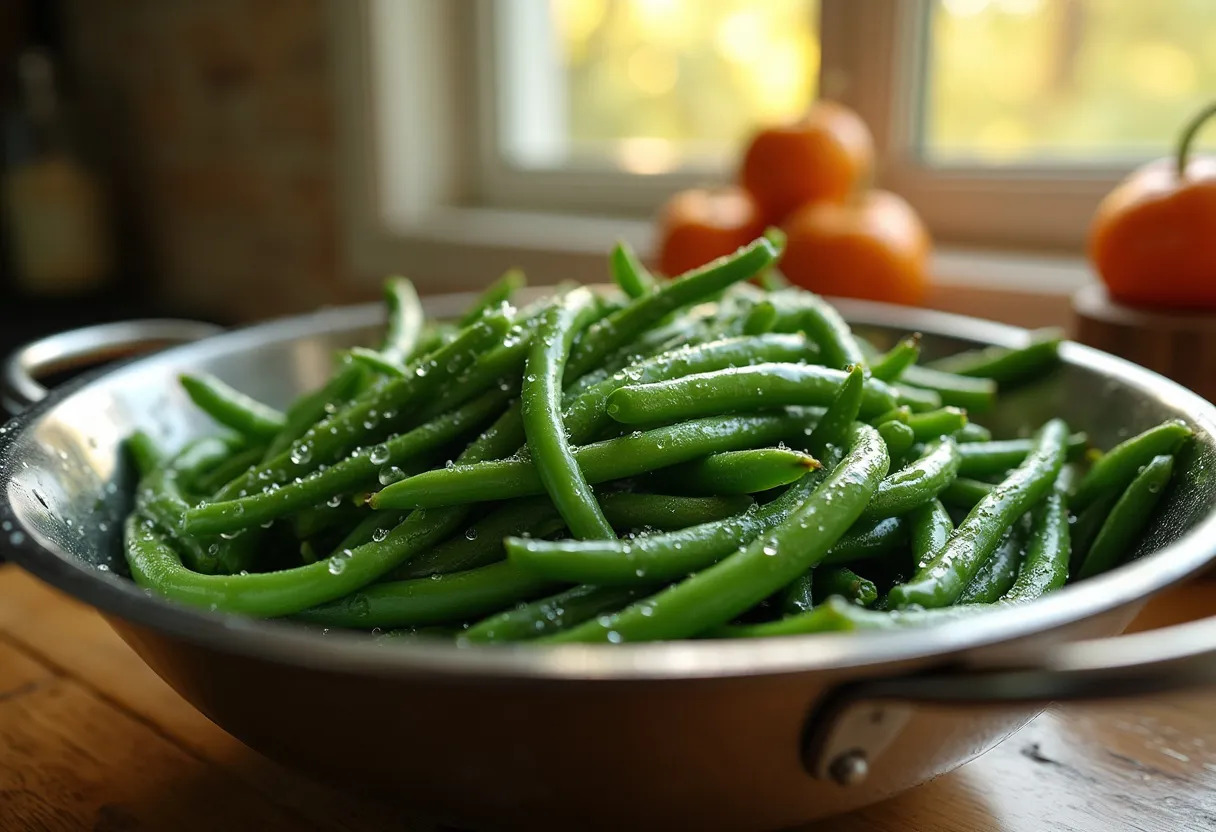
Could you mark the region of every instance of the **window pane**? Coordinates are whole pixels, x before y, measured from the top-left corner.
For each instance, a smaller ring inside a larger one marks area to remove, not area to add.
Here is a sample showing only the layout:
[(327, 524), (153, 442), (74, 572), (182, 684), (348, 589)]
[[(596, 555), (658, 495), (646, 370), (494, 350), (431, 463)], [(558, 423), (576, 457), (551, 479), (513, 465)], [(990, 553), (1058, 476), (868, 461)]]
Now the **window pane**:
[[(1211, 99), (1216, 89), (1216, 1), (1197, 0), (935, 0), (928, 24), (927, 82), (922, 123), (922, 151), (931, 162), (1027, 164), (1059, 162), (1100, 164), (1167, 154), (1182, 124)], [(1216, 140), (1216, 127), (1208, 135)]]
[(502, 103), (503, 147), (509, 160), (524, 167), (554, 167), (585, 162), (608, 163), (636, 173), (659, 173), (686, 164), (721, 158), (734, 151), (755, 124), (794, 117), (806, 108), (814, 95), (819, 63), (818, 0), (676, 0), (549, 0), (540, 15), (516, 0), (500, 1), (500, 45), (507, 62), (498, 79)]

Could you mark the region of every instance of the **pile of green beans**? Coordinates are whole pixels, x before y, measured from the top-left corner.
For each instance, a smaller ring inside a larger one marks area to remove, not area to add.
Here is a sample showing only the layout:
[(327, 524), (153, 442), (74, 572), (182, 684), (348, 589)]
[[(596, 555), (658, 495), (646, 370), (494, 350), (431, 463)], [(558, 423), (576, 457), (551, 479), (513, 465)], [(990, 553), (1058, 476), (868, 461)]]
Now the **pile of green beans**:
[(127, 564), (134, 581), (175, 601), (219, 612), (295, 620), (307, 625), (476, 642), (618, 642), (691, 638), (736, 638), (929, 625), (1032, 599), (1118, 566), (1137, 548), (1174, 471), (1175, 456), (1192, 432), (1178, 421), (1152, 427), (1100, 455), (1058, 418), (1018, 438), (996, 439), (970, 417), (1000, 407), (1000, 390), (1048, 375), (1058, 360), (1059, 336), (1041, 332), (1023, 349), (986, 348), (921, 363), (921, 339), (915, 332), (882, 348), (859, 339), (825, 299), (771, 281), (784, 241), (776, 232), (673, 281), (657, 278), (622, 244), (609, 264), (619, 292), (569, 287), (520, 310), (510, 304), (524, 277), (513, 270), (491, 285), (457, 322), (427, 322), (413, 285), (397, 276), (386, 283), (387, 325), (382, 343), (340, 353), (330, 382), (279, 410), (208, 375), (182, 376), (184, 394), (215, 421), (218, 430), (170, 454), (141, 432), (127, 442), (139, 482), (125, 530)]

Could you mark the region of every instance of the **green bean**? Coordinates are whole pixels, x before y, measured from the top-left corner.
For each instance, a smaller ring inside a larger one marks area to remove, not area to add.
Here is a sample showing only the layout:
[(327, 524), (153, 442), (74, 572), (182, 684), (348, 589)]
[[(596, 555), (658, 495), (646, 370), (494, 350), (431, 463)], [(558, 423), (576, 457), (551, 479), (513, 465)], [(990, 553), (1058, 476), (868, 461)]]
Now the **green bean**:
[(1067, 497), (1071, 483), (1071, 468), (1067, 465), (1057, 479), (1052, 490), (1034, 513), (1026, 555), (1013, 586), (1003, 597), (1004, 601), (1019, 602), (1031, 600), (1063, 586), (1067, 582), (1070, 559), (1070, 533)]
[[(627, 424), (671, 422), (734, 411), (754, 411), (790, 405), (829, 405), (847, 377), (847, 373), (818, 366), (772, 363), (707, 372), (646, 384), (620, 387), (608, 396), (607, 412), (615, 420)], [(862, 415), (875, 415), (896, 406), (890, 389), (883, 382), (867, 381), (864, 386), (861, 409)]]
[(779, 314), (776, 326), (786, 329), (791, 328), (803, 331), (819, 345), (826, 366), (836, 369), (843, 369), (853, 365), (866, 366), (865, 356), (859, 344), (846, 323), (836, 310), (817, 295), (801, 291), (775, 293), (769, 297)]
[(894, 421), (907, 425), (911, 418), (912, 413), (909, 407), (905, 405), (902, 405), (885, 412), (871, 419), (870, 423), (877, 428), (885, 423)]
[(922, 412), (935, 410), (943, 407), (943, 401), (940, 395), (934, 391), (912, 386), (902, 382), (892, 384), (892, 388), (895, 392), (897, 404), (903, 406), (907, 406), (914, 412)]
[(621, 585), (652, 584), (680, 578), (710, 565), (740, 548), (742, 544), (770, 531), (783, 521), (815, 488), (824, 475), (823, 471), (813, 471), (775, 500), (762, 507), (757, 506), (729, 519), (701, 524), (670, 533), (642, 535), (630, 540), (560, 541), (508, 538), (505, 543), (509, 559), (524, 569), (558, 580), (599, 585)]
[(382, 376), (399, 379), (404, 377), (409, 372), (405, 366), (381, 352), (361, 347), (355, 347), (349, 350), (349, 355), (354, 362), (375, 373)]
[[(735, 450), (773, 443), (797, 434), (806, 427), (806, 417), (795, 414), (776, 415), (718, 416), (684, 422), (582, 446), (573, 450), (574, 457), (588, 482), (595, 483), (635, 476), (719, 451)], [(373, 508), (421, 508), (445, 505), (454, 505), (542, 493), (545, 489), (531, 460), (509, 459), (428, 471), (388, 486), (370, 498)]]
[(861, 606), (870, 606), (878, 599), (878, 590), (873, 582), (858, 575), (850, 569), (844, 566), (820, 567), (816, 569), (815, 585), (816, 597), (824, 599), (833, 596), (841, 597), (848, 601)]
[(943, 548), (907, 582), (893, 587), (888, 594), (889, 602), (897, 609), (915, 604), (928, 608), (947, 606), (956, 600), (994, 550), (1008, 527), (1048, 493), (1066, 459), (1067, 427), (1060, 419), (1048, 421), (1040, 432), (1035, 449), (1014, 472), (980, 501), (959, 525)]
[(135, 512), (153, 520), (171, 539), (190, 569), (203, 573), (214, 573), (217, 568), (216, 551), (208, 551), (208, 545), (196, 538), (182, 534), (182, 519), (189, 506), (178, 487), (175, 474), (170, 467), (164, 466), (142, 478), (136, 492)]
[(918, 365), (911, 365), (904, 370), (899, 379), (908, 385), (932, 391), (938, 395), (944, 405), (961, 407), (973, 413), (979, 413), (991, 409), (996, 403), (997, 383), (991, 379), (972, 377), (945, 372)]
[(270, 440), (284, 427), (284, 417), (282, 413), (236, 390), (214, 376), (184, 374), (179, 377), (180, 383), (195, 404), (217, 422), (253, 440)]
[(915, 435), (912, 428), (904, 423), (892, 420), (883, 423), (877, 426), (878, 432), (887, 446), (889, 454), (892, 460), (893, 467), (906, 456), (915, 442)]
[(442, 322), (431, 322), (425, 327), (412, 354), (406, 358), (411, 360), (435, 350), (449, 343), (459, 331), (459, 327), (452, 323)]
[(488, 614), (514, 603), (542, 595), (554, 588), (553, 583), (522, 571), (508, 561), (469, 570), (417, 579), (374, 584), (355, 591), (334, 601), (299, 612), (294, 617), (298, 620), (320, 626), (364, 629), (415, 626), (453, 622)]
[(508, 500), (447, 540), (409, 560), (389, 574), (388, 580), (404, 580), (462, 571), (488, 565), (505, 559), (506, 552), (502, 541), (509, 536), (528, 536), (543, 537), (558, 531), (565, 525), (547, 496)]
[(755, 274), (775, 260), (780, 253), (768, 240), (761, 238), (730, 255), (661, 285), (654, 291), (609, 315), (585, 331), (572, 350), (567, 366), (567, 377), (572, 380), (593, 369), (604, 357), (628, 343), (673, 311), (705, 298)]
[(953, 435), (956, 442), (962, 444), (978, 442), (987, 442), (993, 439), (991, 431), (984, 427), (972, 421), (968, 421), (962, 428)]
[(652, 587), (599, 587), (580, 585), (551, 596), (500, 613), (475, 624), (461, 635), (461, 640), (471, 643), (524, 641), (565, 629), (607, 612), (613, 612), (651, 591)]
[(393, 466), (407, 466), (422, 455), (442, 446), (483, 425), (506, 401), (507, 393), (493, 388), (458, 410), (383, 443), (357, 451), (339, 462), (305, 477), (298, 482), (277, 487), (267, 487), (248, 496), (202, 505), (187, 512), (184, 529), (192, 534), (220, 534), (247, 528), (325, 502), (335, 496), (374, 487), (379, 473)]
[(245, 448), (243, 438), (232, 436), (209, 436), (194, 440), (186, 445), (174, 461), (178, 483), (184, 492), (208, 493), (198, 487), (199, 482)]
[[(364, 372), (364, 367), (352, 361), (348, 353), (343, 356), (341, 367), (327, 383), (317, 390), (301, 397), (287, 409), (284, 427), (269, 444), (261, 461), (269, 461), (289, 449), (292, 443), (299, 438), (310, 428), (351, 398), (359, 386)], [(241, 472), (235, 471), (233, 477)], [(216, 485), (223, 485), (227, 480)]]
[(931, 369), (963, 376), (992, 379), (1000, 385), (1011, 384), (1039, 376), (1058, 363), (1058, 350), (1063, 339), (1059, 330), (1042, 330), (1032, 334), (1031, 340), (1025, 347), (1017, 348), (989, 347), (977, 350), (958, 353), (932, 362), (927, 365)]
[(364, 506), (356, 505), (353, 501), (337, 499), (328, 501), (296, 513), (291, 520), (293, 533), (299, 541), (315, 537), (338, 526), (349, 527), (364, 519), (368, 512)]
[(864, 521), (858, 523), (832, 545), (823, 561), (823, 565), (833, 565), (882, 558), (906, 545), (908, 541), (908, 524), (901, 517), (889, 517), (875, 523)]
[(892, 382), (901, 378), (907, 369), (916, 363), (920, 353), (920, 344), (921, 336), (917, 333), (900, 341), (890, 351), (871, 363), (871, 373), (873, 377), (883, 381)]
[(935, 410), (915, 413), (910, 416), (908, 424), (913, 430), (916, 440), (922, 442), (945, 436), (949, 436), (962, 429), (967, 423), (967, 417), (966, 412), (954, 407), (946, 407)]
[(742, 328), (745, 335), (757, 335), (770, 332), (778, 321), (778, 311), (770, 301), (760, 301), (752, 306), (745, 318)]
[(1102, 494), (1077, 514), (1076, 519), (1070, 530), (1070, 538), (1071, 548), (1069, 564), (1069, 575), (1077, 575), (1091, 546), (1121, 494), (1116, 492)]
[(762, 362), (786, 362), (813, 361), (819, 351), (801, 335), (773, 335), (726, 338), (699, 344), (682, 346), (631, 365), (589, 386), (574, 396), (565, 409), (564, 418), (571, 442), (580, 443), (595, 437), (597, 433), (613, 421), (606, 411), (606, 401), (609, 394), (626, 384), (645, 384), (693, 374)]
[(655, 471), (647, 478), (647, 486), (680, 494), (707, 495), (736, 495), (757, 493), (792, 483), (820, 464), (815, 458), (798, 451), (782, 448), (764, 448), (752, 450), (728, 451), (709, 455), (700, 459)]
[(972, 580), (967, 585), (957, 599), (957, 604), (993, 603), (1003, 597), (1012, 588), (1022, 564), (1026, 541), (1022, 522), (1016, 522), (1009, 529), (990, 557), (982, 564)]
[(995, 490), (996, 485), (971, 478), (957, 477), (941, 493), (939, 497), (943, 503), (953, 506), (970, 509), (974, 507)]
[(888, 467), (886, 448), (874, 428), (855, 423), (846, 457), (777, 527), (752, 541), (747, 547), (666, 590), (630, 606), (612, 616), (594, 619), (577, 627), (543, 638), (547, 642), (609, 641), (613, 642), (691, 637), (730, 620), (789, 583), (824, 558), (829, 548), (855, 522)]
[(424, 323), (424, 314), (420, 300), (412, 283), (403, 277), (390, 277), (385, 281), (384, 293), (387, 310), (387, 325), (381, 352), (386, 359), (396, 363), (405, 361), (413, 352), (418, 344)]
[[(467, 510), (462, 507), (412, 513), (396, 524), (384, 538), (343, 550), (323, 561), (275, 572), (240, 575), (200, 575), (184, 567), (179, 556), (154, 526), (132, 515), (124, 528), (127, 559), (133, 578), (141, 585), (179, 602), (205, 608), (262, 617), (290, 615), (311, 606), (340, 598), (378, 579), (402, 563), (450, 536), (467, 516)], [(459, 462), (470, 463), (507, 454), (519, 444), (523, 428), (508, 420), (490, 427), (461, 454)], [(236, 540), (254, 539), (248, 532)]]
[(955, 623), (969, 620), (977, 615), (992, 611), (1000, 606), (980, 604), (933, 609), (878, 611), (866, 609), (836, 596), (806, 613), (774, 621), (748, 625), (725, 626), (713, 629), (702, 635), (708, 638), (752, 638), (799, 635), (830, 632), (882, 630), (892, 630)]
[[(976, 477), (999, 476), (1022, 462), (1033, 447), (1034, 443), (1031, 439), (1008, 440), (967, 443), (959, 446), (961, 458), (959, 474), (963, 476)], [(1068, 440), (1069, 459), (1075, 459), (1084, 452), (1088, 445), (1088, 436), (1084, 433), (1074, 433)]]
[(610, 259), (610, 267), (613, 278), (616, 283), (628, 297), (635, 299), (645, 296), (655, 288), (656, 280), (640, 261), (630, 245), (621, 240), (613, 249)]
[(807, 442), (808, 449), (818, 456), (826, 456), (831, 448), (841, 446), (849, 434), (849, 428), (858, 417), (862, 404), (865, 378), (864, 369), (856, 365), (850, 369), (846, 378), (838, 387), (834, 397), (827, 410), (812, 432)]
[(264, 457), (265, 451), (264, 446), (257, 445), (233, 454), (213, 469), (205, 474), (199, 476), (194, 480), (193, 487), (200, 494), (209, 495), (214, 493), (220, 488), (255, 465)]
[(126, 438), (124, 445), (134, 464), (136, 470), (142, 479), (164, 465), (164, 455), (162, 450), (149, 434), (141, 429), (137, 429)]
[(523, 424), (532, 462), (543, 486), (574, 536), (580, 538), (610, 538), (615, 536), (577, 462), (567, 437), (561, 409), (562, 381), (566, 360), (574, 338), (596, 312), (593, 296), (585, 288), (570, 293), (554, 304), (543, 317), (527, 361), (521, 399)]
[(1112, 508), (1086, 555), (1077, 577), (1082, 580), (1113, 568), (1123, 562), (1146, 528), (1172, 474), (1174, 465), (1174, 456), (1163, 454), (1153, 458), (1132, 480)]
[(781, 607), (783, 615), (794, 615), (806, 612), (814, 607), (814, 579), (817, 569), (808, 569), (797, 577), (782, 590)]
[(424, 399), (475, 361), (478, 351), (503, 335), (511, 321), (506, 311), (490, 315), (462, 331), (451, 343), (411, 363), (411, 369), (405, 378), (390, 379), (383, 386), (371, 389), (339, 411), (310, 428), (286, 452), (266, 462), (225, 486), (217, 496), (221, 500), (240, 497), (309, 473), (321, 466), (332, 462), (354, 447), (372, 445), (382, 440), (408, 414), (407, 405), (413, 400)]
[(872, 500), (863, 513), (863, 517), (870, 521), (904, 514), (938, 496), (956, 477), (959, 464), (958, 448), (953, 441), (947, 439), (930, 445), (919, 460), (885, 478), (874, 492)]
[(1071, 510), (1075, 513), (1081, 511), (1103, 493), (1121, 493), (1137, 475), (1140, 469), (1158, 456), (1176, 453), (1183, 443), (1192, 436), (1192, 432), (1182, 421), (1168, 421), (1149, 429), (1118, 444), (1099, 459), (1081, 481), (1069, 500)]
[(747, 511), (754, 502), (745, 495), (718, 494), (714, 496), (670, 496), (665, 494), (622, 492), (612, 492), (600, 496), (599, 500), (604, 513), (615, 529), (643, 529), (676, 530), (733, 517)]
[(364, 510), (362, 518), (329, 552), (330, 556), (344, 556), (346, 552), (351, 551), (367, 543), (384, 539), (388, 533), (403, 521), (409, 513), (402, 511), (390, 511), (372, 512)]
[(921, 570), (945, 545), (954, 530), (954, 524), (940, 499), (934, 499), (914, 509), (906, 515), (910, 533), (912, 549), (916, 570)]
[(475, 299), (459, 322), (460, 327), (467, 327), (476, 321), (488, 311), (499, 307), (510, 300), (515, 293), (526, 285), (526, 278), (522, 270), (513, 268), (508, 270), (496, 280), (487, 286)]

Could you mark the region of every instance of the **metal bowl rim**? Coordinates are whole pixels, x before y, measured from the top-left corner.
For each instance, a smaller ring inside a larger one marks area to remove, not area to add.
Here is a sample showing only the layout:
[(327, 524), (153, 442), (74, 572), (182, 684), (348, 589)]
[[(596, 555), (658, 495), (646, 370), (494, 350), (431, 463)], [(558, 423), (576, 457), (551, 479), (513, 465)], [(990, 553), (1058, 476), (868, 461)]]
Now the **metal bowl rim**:
[[(214, 650), (284, 664), (379, 677), (444, 677), (453, 681), (534, 680), (585, 682), (706, 679), (871, 669), (896, 662), (905, 668), (1059, 629), (1142, 600), (1202, 569), (1216, 554), (1216, 511), (1165, 548), (1102, 576), (1066, 588), (1026, 606), (995, 611), (970, 621), (966, 627), (939, 627), (898, 632), (811, 635), (744, 641), (680, 641), (654, 644), (465, 647), (417, 642), (374, 643), (363, 635), (336, 632), (319, 634), (294, 624), (204, 612), (154, 596), (121, 577), (91, 568), (19, 524), (8, 499), (0, 501), (0, 521), (14, 522), (26, 532), (25, 540), (5, 551), (11, 560), (51, 585), (111, 616)], [(259, 345), (373, 325), (384, 318), (378, 303), (325, 310), (239, 329), (84, 376), (54, 391), (45, 399), (5, 425), (0, 437), (0, 485), (7, 486), (19, 438), (42, 416), (78, 392), (125, 374), (141, 374), (161, 363), (176, 364), (192, 355), (255, 348)], [(975, 318), (868, 302), (835, 300), (847, 320), (1014, 347), (1029, 337), (1025, 330)], [(1094, 349), (1068, 341), (1060, 352), (1064, 362), (1085, 367), (1167, 400), (1185, 412), (1192, 423), (1216, 437), (1216, 406), (1156, 373)], [(463, 295), (427, 299), (433, 315), (456, 309)]]

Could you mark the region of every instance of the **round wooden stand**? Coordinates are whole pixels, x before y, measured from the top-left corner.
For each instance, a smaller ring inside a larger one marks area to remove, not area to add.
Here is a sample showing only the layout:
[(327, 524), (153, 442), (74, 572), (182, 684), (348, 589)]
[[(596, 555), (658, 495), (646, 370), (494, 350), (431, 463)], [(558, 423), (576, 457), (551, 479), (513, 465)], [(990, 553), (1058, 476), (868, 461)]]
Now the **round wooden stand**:
[(1129, 308), (1113, 302), (1100, 284), (1092, 284), (1081, 289), (1073, 297), (1076, 341), (1127, 359), (1175, 380), (1210, 400), (1216, 400), (1216, 313), (1162, 312)]

